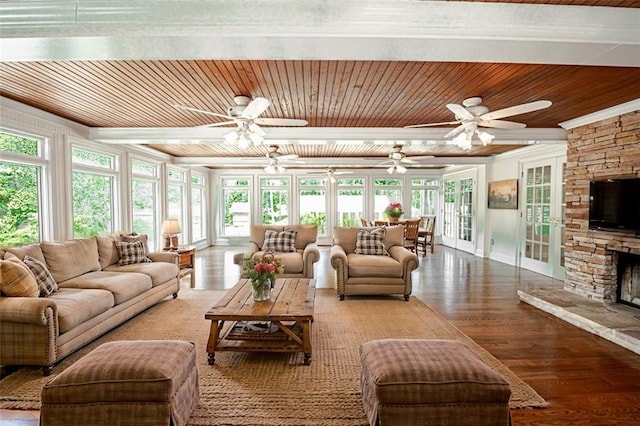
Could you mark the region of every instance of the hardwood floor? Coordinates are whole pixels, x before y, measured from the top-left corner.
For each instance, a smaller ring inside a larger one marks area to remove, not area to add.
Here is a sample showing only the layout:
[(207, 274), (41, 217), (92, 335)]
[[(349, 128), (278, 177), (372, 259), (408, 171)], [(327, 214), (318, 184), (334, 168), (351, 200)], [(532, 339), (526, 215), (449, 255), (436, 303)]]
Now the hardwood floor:
[[(436, 246), (435, 253), (420, 258), (420, 268), (415, 271), (413, 295), (431, 306), (486, 349), (535, 389), (551, 406), (545, 409), (524, 409), (512, 410), (513, 425), (638, 425), (640, 418), (640, 357), (632, 352), (578, 328), (520, 301), (516, 293), (518, 289), (530, 289), (562, 286), (560, 282), (538, 274), (441, 246)], [(233, 263), (232, 256), (240, 247), (221, 246), (197, 251), (194, 288), (219, 289), (230, 288), (238, 278), (239, 270)], [(0, 421), (4, 426), (37, 425), (37, 413), (0, 410)], [(317, 287), (334, 287), (333, 273), (328, 260), (329, 248), (321, 248), (321, 258), (316, 267)], [(184, 279), (182, 287), (190, 287), (190, 279)]]

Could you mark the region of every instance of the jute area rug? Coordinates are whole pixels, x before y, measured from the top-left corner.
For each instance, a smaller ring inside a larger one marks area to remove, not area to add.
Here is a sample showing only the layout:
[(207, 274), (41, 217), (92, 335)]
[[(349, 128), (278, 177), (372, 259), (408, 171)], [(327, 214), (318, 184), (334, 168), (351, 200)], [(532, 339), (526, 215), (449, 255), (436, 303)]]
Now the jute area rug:
[(216, 365), (207, 365), (206, 346), (210, 322), (204, 319), (205, 312), (223, 295), (224, 291), (182, 290), (177, 300), (168, 299), (149, 309), (66, 359), (55, 367), (53, 376), (43, 378), (39, 369), (24, 367), (0, 381), (0, 408), (25, 409), (39, 409), (40, 390), (46, 382), (91, 350), (106, 341), (145, 339), (180, 339), (195, 342), (197, 346), (200, 400), (188, 424), (195, 425), (367, 425), (361, 401), (359, 347), (365, 341), (386, 338), (419, 338), (452, 339), (462, 341), (490, 366), (501, 373), (511, 385), (512, 393), (510, 404), (511, 408), (544, 407), (548, 404), (529, 386), (480, 346), (425, 304), (414, 297), (407, 303), (400, 298), (378, 297), (349, 298), (339, 302), (333, 289), (317, 289), (313, 329), (313, 357), (309, 367), (302, 364), (302, 354), (250, 353), (221, 352), (216, 354)]

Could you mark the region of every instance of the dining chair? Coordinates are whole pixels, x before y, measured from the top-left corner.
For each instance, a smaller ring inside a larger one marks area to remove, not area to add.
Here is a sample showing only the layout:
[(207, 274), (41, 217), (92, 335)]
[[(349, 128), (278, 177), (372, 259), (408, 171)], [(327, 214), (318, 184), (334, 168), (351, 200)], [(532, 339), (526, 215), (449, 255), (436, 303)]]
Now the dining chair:
[(372, 222), (369, 220), (364, 218), (360, 218), (362, 227), (372, 227), (374, 226)]
[(418, 235), (419, 231), (419, 226), (421, 222), (421, 219), (409, 219), (404, 222), (404, 247), (408, 249), (417, 254)]
[(421, 248), (423, 252), (423, 256), (426, 256), (427, 246), (431, 247), (429, 252), (434, 253), (434, 232), (435, 228), (436, 216), (422, 216), (421, 219), (420, 228), (418, 232), (417, 247), (418, 252)]

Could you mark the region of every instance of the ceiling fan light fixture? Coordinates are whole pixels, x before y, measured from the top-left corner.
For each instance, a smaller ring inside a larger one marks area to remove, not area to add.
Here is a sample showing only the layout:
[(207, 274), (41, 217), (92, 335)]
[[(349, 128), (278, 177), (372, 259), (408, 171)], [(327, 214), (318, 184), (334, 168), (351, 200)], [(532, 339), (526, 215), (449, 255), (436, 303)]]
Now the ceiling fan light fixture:
[(478, 137), (482, 142), (485, 146), (490, 143), (492, 142), (495, 137), (495, 136), (487, 132), (479, 130), (475, 130)]
[(263, 143), (264, 139), (261, 135), (257, 134), (258, 133), (249, 132), (249, 137), (255, 146), (261, 145)]
[(244, 133), (243, 133), (239, 135), (237, 142), (239, 148), (244, 149), (248, 148), (250, 144), (250, 140), (248, 139)]
[(470, 134), (466, 132), (463, 132), (456, 136), (453, 140), (454, 143), (460, 148), (464, 150), (468, 150), (471, 149), (472, 145), (471, 138), (472, 133)]
[(236, 130), (234, 130), (224, 135), (224, 140), (225, 144), (234, 144), (238, 139), (238, 134)]

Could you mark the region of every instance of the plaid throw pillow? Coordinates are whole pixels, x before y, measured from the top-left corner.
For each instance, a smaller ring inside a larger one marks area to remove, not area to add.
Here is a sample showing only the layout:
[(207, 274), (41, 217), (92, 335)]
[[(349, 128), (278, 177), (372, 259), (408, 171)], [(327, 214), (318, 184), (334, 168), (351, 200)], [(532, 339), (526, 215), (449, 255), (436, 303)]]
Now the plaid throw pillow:
[(384, 227), (379, 227), (371, 230), (365, 229), (359, 229), (357, 234), (355, 254), (374, 255), (388, 255), (383, 242), (385, 237), (386, 231)]
[(280, 232), (272, 230), (266, 230), (264, 242), (262, 248), (263, 251), (288, 252), (296, 252), (295, 243), (296, 231), (293, 229), (287, 229)]
[(57, 291), (58, 291), (58, 286), (47, 267), (44, 263), (26, 254), (23, 261), (33, 274), (39, 287), (40, 297), (46, 297)]
[(145, 253), (145, 249), (141, 241), (129, 242), (116, 241), (115, 243), (120, 257), (118, 264), (120, 266), (139, 263), (151, 262), (151, 260), (147, 258)]

